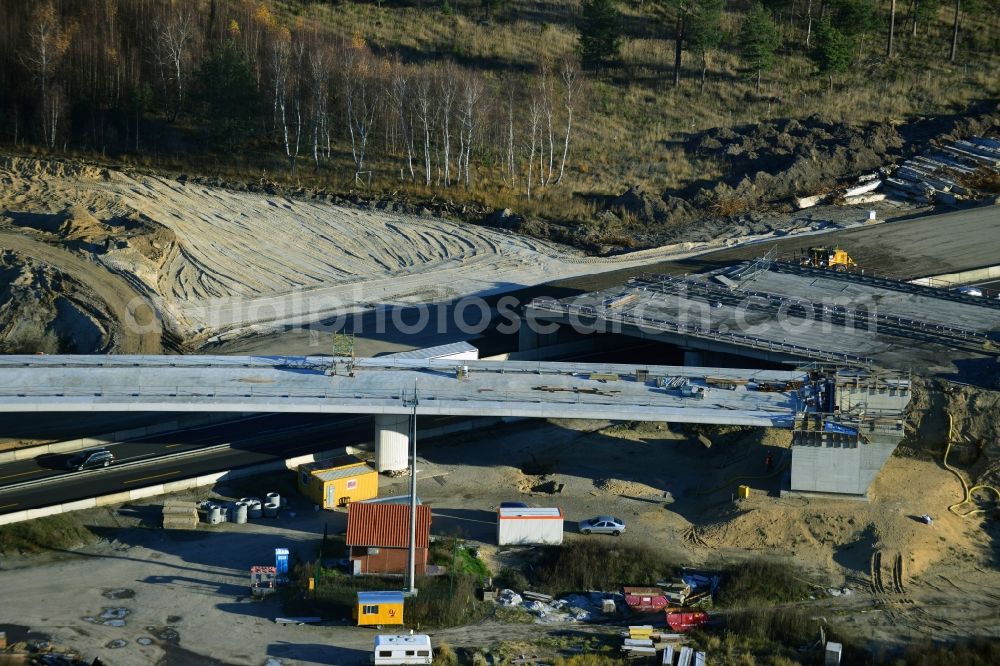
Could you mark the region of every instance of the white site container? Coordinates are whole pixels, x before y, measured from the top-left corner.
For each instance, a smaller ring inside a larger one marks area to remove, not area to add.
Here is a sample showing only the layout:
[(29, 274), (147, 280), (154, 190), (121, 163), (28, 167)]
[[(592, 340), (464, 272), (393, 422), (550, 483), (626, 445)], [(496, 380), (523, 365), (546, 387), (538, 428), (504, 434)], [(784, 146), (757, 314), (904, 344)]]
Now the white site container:
[(433, 652), (430, 637), (426, 635), (414, 635), (379, 635), (375, 636), (374, 651), (372, 663), (376, 665), (428, 665), (433, 663)]
[(498, 509), (498, 545), (560, 545), (563, 541), (563, 529), (564, 517), (560, 508), (503, 508)]

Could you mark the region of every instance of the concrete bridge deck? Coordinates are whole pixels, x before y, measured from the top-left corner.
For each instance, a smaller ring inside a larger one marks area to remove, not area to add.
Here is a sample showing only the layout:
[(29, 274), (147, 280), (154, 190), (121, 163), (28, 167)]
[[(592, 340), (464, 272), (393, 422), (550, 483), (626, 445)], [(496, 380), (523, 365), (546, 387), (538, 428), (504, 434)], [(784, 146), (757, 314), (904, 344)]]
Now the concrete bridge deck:
[[(351, 374), (343, 363), (331, 374), (333, 357), (172, 356), (0, 356), (0, 412), (90, 411), (197, 411), (410, 414), (415, 386), (419, 397), (417, 412), (424, 415), (509, 416), (551, 418), (592, 418), (789, 427), (801, 405), (796, 389), (808, 378), (803, 371), (789, 371), (596, 364), (400, 359), (356, 359)], [(660, 387), (660, 379), (697, 387), (695, 396)], [(459, 377), (459, 366), (469, 369)]]
[[(964, 295), (956, 292), (854, 273), (842, 273), (773, 262), (740, 280), (736, 275), (741, 267), (709, 274), (686, 276), (643, 275), (616, 287), (564, 299), (536, 299), (525, 309), (529, 319), (539, 321), (538, 331), (550, 323), (572, 328), (580, 333), (609, 332), (670, 343), (687, 349), (737, 354), (778, 362), (800, 363), (810, 360), (833, 364), (902, 369), (920, 366), (938, 374), (969, 372), (978, 367), (987, 368), (997, 353), (997, 332), (1000, 328), (1000, 301)], [(521, 349), (545, 344), (543, 335), (534, 340), (522, 330)]]
[(348, 359), (314, 356), (1, 356), (0, 361), (0, 412), (138, 411), (351, 413), (374, 414), (377, 469), (384, 471), (406, 468), (410, 436), (408, 414), (499, 417), (586, 418), (779, 427), (793, 429), (791, 490), (862, 496), (902, 435), (902, 411), (909, 400), (909, 377), (880, 375), (861, 371), (810, 374), (806, 371), (572, 363), (388, 358)]

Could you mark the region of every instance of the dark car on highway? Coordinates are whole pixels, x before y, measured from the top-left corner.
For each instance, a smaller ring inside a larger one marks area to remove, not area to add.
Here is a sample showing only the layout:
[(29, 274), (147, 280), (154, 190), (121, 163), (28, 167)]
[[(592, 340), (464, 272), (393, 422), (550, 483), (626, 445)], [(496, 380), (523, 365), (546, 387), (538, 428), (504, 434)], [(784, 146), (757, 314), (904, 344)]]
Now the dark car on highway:
[(101, 467), (107, 467), (114, 462), (114, 455), (107, 449), (95, 449), (81, 452), (71, 457), (67, 462), (68, 469), (78, 471)]

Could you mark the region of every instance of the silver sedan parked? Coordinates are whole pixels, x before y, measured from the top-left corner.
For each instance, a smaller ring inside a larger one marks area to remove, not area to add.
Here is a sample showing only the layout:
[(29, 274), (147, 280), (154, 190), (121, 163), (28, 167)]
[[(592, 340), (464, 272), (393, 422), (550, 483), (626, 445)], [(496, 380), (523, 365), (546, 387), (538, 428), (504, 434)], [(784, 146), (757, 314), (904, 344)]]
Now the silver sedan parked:
[(579, 522), (579, 531), (583, 534), (588, 535), (593, 533), (598, 534), (610, 534), (616, 536), (620, 536), (626, 529), (625, 523), (622, 519), (612, 516), (597, 516)]

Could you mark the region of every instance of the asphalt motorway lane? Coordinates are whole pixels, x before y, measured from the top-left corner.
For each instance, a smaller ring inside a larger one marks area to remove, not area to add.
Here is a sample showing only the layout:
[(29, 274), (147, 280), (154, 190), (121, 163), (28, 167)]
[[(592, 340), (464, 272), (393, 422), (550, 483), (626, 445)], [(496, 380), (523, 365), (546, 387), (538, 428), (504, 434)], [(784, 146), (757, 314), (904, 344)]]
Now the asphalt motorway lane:
[[(0, 514), (56, 504), (257, 464), (370, 441), (373, 427), (371, 417), (288, 414), (264, 414), (209, 426), (189, 429), (108, 445), (119, 463), (147, 459), (150, 464), (92, 470), (67, 476), (64, 460), (73, 454), (60, 455), (62, 468), (54, 467), (59, 461), (46, 456), (0, 466)], [(230, 444), (228, 448), (215, 450), (165, 461), (163, 455), (193, 451), (221, 444)], [(4, 491), (3, 486), (52, 477), (50, 482)]]

